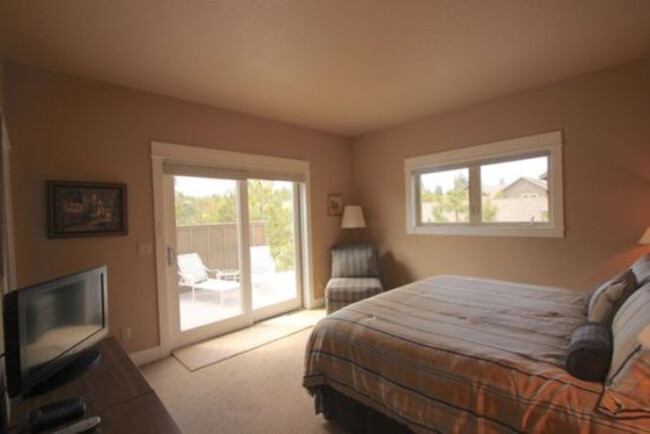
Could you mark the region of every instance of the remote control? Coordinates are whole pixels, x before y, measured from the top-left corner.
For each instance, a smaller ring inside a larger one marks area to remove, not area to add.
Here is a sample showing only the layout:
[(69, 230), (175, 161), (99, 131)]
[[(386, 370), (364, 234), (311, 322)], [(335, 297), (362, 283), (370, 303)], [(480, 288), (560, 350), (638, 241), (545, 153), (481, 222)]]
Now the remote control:
[(82, 433), (90, 430), (98, 426), (101, 422), (101, 418), (98, 416), (94, 416), (82, 420), (60, 429), (53, 432), (50, 434), (73, 434)]
[(86, 407), (84, 397), (77, 396), (45, 405), (31, 412), (29, 416), (29, 427), (32, 432), (37, 432), (51, 428), (81, 416), (85, 413)]

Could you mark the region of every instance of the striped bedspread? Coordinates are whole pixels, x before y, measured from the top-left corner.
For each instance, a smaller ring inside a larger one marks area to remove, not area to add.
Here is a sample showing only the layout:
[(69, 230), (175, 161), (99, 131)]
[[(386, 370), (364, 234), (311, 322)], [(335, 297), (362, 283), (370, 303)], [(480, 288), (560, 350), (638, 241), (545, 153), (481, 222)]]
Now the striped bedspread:
[(572, 377), (562, 368), (565, 350), (575, 328), (585, 320), (583, 294), (569, 290), (489, 280), (448, 276), (437, 276), (390, 291), (349, 306), (321, 320), (312, 333), (306, 352), (304, 386), (313, 392), (321, 385), (326, 385), (409, 426), (415, 432), (501, 433), (506, 432), (583, 432), (598, 433), (650, 431), (650, 419), (615, 420), (594, 411), (603, 388), (602, 384), (583, 381)]

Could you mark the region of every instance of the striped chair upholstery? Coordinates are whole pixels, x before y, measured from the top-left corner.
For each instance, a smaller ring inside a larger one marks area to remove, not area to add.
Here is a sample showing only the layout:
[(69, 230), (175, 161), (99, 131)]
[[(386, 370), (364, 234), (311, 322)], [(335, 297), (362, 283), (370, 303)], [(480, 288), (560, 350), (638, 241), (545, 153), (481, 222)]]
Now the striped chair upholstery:
[(379, 277), (376, 247), (370, 244), (354, 244), (350, 245), (336, 246), (332, 249), (332, 278), (361, 277)]
[(379, 275), (376, 247), (370, 244), (352, 244), (354, 245), (337, 246), (332, 249), (332, 277), (329, 281), (326, 288), (326, 307), (328, 315), (350, 304), (375, 295), (383, 291), (383, 287)]

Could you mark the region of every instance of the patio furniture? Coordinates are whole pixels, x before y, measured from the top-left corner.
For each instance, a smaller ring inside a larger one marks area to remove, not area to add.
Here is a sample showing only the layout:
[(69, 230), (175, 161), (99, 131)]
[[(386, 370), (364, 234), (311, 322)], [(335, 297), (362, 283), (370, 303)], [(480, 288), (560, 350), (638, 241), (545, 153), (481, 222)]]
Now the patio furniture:
[[(219, 302), (223, 308), (224, 293), (237, 290), (240, 288), (239, 282), (229, 279), (223, 278), (231, 276), (223, 276), (220, 270), (207, 268), (203, 263), (200, 257), (197, 253), (189, 253), (187, 254), (182, 254), (177, 257), (178, 272), (180, 277), (179, 286), (186, 286), (191, 288), (192, 292), (192, 301), (194, 301), (196, 289), (211, 291), (219, 293)], [(214, 278), (210, 278), (209, 273), (214, 273)]]
[(327, 315), (350, 304), (375, 295), (381, 293), (383, 289), (379, 272), (376, 247), (371, 244), (351, 244), (347, 245), (335, 246), (332, 250), (332, 265), (331, 278), (327, 284), (325, 294)]
[(261, 245), (259, 246), (254, 246), (250, 248), (251, 276), (252, 284), (254, 288), (260, 288), (266, 286), (273, 278), (276, 272), (276, 265), (271, 255), (270, 245)]

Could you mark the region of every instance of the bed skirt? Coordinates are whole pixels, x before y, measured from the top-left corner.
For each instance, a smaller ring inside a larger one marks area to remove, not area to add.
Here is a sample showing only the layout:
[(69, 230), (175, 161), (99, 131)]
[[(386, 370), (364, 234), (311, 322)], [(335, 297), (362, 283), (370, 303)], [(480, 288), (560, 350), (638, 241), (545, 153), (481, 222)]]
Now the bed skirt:
[(348, 431), (353, 433), (404, 434), (409, 434), (413, 432), (407, 427), (379, 412), (347, 396), (328, 386), (319, 386), (314, 391), (314, 400), (316, 413), (322, 413), (326, 419), (331, 421)]

